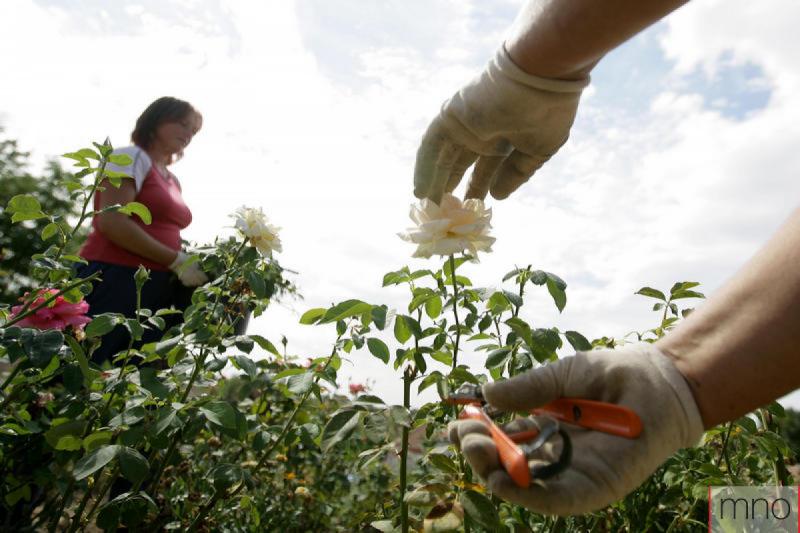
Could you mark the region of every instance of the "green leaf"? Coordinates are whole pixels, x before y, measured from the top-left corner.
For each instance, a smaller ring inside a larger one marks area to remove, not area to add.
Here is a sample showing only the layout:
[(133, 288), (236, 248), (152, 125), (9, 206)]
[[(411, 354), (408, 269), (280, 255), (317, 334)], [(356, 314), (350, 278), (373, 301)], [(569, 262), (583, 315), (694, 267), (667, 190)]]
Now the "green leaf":
[(37, 212), (41, 211), (42, 207), (40, 203), (33, 195), (27, 194), (20, 194), (12, 197), (8, 202), (6, 209), (12, 213)]
[(479, 524), (490, 531), (497, 531), (500, 529), (499, 518), (497, 511), (491, 500), (484, 495), (472, 490), (468, 490), (461, 494), (460, 501), (464, 509), (469, 516)]
[(130, 202), (122, 207), (118, 209), (118, 212), (129, 215), (136, 214), (146, 225), (150, 225), (152, 221), (152, 216), (148, 208), (143, 204), (139, 202)]
[(118, 452), (118, 458), (121, 472), (124, 477), (132, 483), (137, 484), (145, 479), (149, 474), (149, 464), (146, 458), (140, 453), (133, 448), (125, 447), (121, 447)]
[(112, 431), (104, 430), (92, 433), (85, 438), (84, 437), (82, 445), (86, 452), (91, 452), (98, 448), (109, 444), (112, 440), (114, 435)]
[(55, 447), (56, 450), (73, 451), (80, 450), (82, 446), (82, 439), (79, 437), (71, 435), (61, 437)]
[(275, 355), (279, 356), (281, 355), (278, 351), (276, 347), (267, 339), (262, 336), (258, 335), (249, 335), (250, 338), (263, 349)]
[(101, 447), (86, 455), (76, 462), (73, 471), (73, 477), (78, 481), (87, 477), (102, 468), (115, 458), (121, 447), (118, 445), (108, 445)]
[(438, 469), (447, 474), (459, 474), (459, 467), (451, 458), (446, 455), (438, 453), (431, 453), (427, 455), (427, 460)]
[(451, 371), (450, 377), (454, 379), (459, 383), (468, 382), (478, 385), (480, 383), (476, 377), (470, 372), (466, 369), (459, 366)]
[(287, 382), (287, 387), (289, 391), (297, 395), (305, 394), (309, 390), (310, 390), (313, 384), (313, 376), (312, 372), (307, 371), (301, 374), (290, 376)]
[(565, 334), (566, 337), (571, 346), (577, 351), (590, 351), (592, 347), (591, 343), (582, 335), (576, 331), (566, 331)]
[(381, 413), (371, 413), (364, 417), (364, 432), (369, 440), (375, 444), (385, 442), (387, 434), (389, 430), (386, 416)]
[(650, 287), (643, 287), (633, 294), (639, 294), (645, 296), (658, 299), (663, 301), (667, 301), (665, 295), (660, 291)]
[(232, 358), (235, 364), (246, 373), (251, 380), (256, 378), (258, 371), (256, 365), (253, 360), (248, 357), (244, 355), (238, 355)]
[(51, 238), (57, 233), (59, 229), (59, 225), (53, 222), (51, 222), (44, 227), (41, 232), (41, 240), (45, 241)]
[(439, 371), (435, 371), (430, 374), (424, 377), (420, 382), (418, 388), (418, 392), (421, 392), (430, 386), (435, 384), (442, 379), (442, 375)]
[(266, 284), (262, 276), (258, 272), (252, 271), (247, 271), (245, 274), (248, 284), (257, 298), (263, 298), (267, 297), (267, 289)]
[(170, 426), (175, 419), (177, 415), (177, 410), (171, 407), (167, 407), (165, 412), (161, 414), (155, 426), (155, 435), (159, 435), (161, 433)]
[(86, 354), (78, 341), (72, 335), (67, 335), (65, 338), (69, 347), (76, 359), (83, 375), (83, 382), (87, 389), (90, 387), (92, 382), (97, 377), (98, 373), (96, 370), (89, 368), (89, 361), (86, 357)]
[(504, 282), (518, 275), (522, 270), (518, 268), (516, 268), (504, 275), (502, 279)]
[(43, 218), (47, 218), (46, 214), (42, 212), (17, 212), (12, 215), (12, 223), (15, 223), (30, 220), (35, 220)]
[(529, 346), (533, 345), (532, 332), (530, 326), (523, 320), (517, 317), (514, 317), (504, 321), (512, 330), (515, 333)]
[(485, 363), (485, 367), (490, 369), (491, 368), (502, 367), (507, 361), (511, 352), (511, 348), (502, 348), (491, 351), (488, 355)]
[(170, 395), (170, 390), (157, 376), (157, 370), (152, 367), (140, 367), (139, 370), (140, 383), (142, 387), (150, 392), (157, 398), (166, 399)]
[(216, 466), (209, 472), (209, 476), (212, 480), (215, 490), (219, 493), (224, 493), (233, 488), (241, 484), (244, 480), (244, 473), (241, 467), (238, 465), (224, 463)]
[(324, 316), (328, 309), (322, 308), (314, 308), (307, 311), (301, 316), (300, 321), (301, 324), (309, 325), (317, 322)]
[(85, 331), (87, 338), (91, 338), (104, 335), (112, 331), (119, 322), (119, 318), (117, 316), (110, 314), (101, 314), (94, 317), (92, 321), (86, 326)]
[(453, 362), (453, 358), (451, 353), (444, 351), (439, 350), (434, 352), (430, 356), (431, 358), (451, 368)]
[(32, 364), (39, 368), (44, 368), (49, 364), (55, 355), (57, 355), (64, 342), (64, 336), (59, 330), (48, 330), (41, 332), (37, 332), (29, 341), (25, 343), (25, 350)]
[(389, 407), (387, 411), (390, 418), (394, 423), (400, 426), (404, 427), (409, 428), (411, 424), (411, 420), (410, 415), (408, 409), (402, 406), (398, 405), (394, 405)]
[(376, 326), (379, 330), (383, 330), (385, 328), (388, 308), (385, 304), (380, 306), (373, 306), (371, 310), (371, 317)]
[(410, 351), (414, 360), (416, 366), (420, 374), (425, 374), (427, 370), (427, 364), (424, 358), (424, 356), (419, 350), (415, 349), (411, 349)]
[(236, 418), (234, 410), (230, 403), (223, 401), (213, 401), (198, 409), (204, 414), (207, 419), (211, 422), (222, 427), (232, 429), (236, 427)]
[[(107, 157), (107, 161), (115, 165), (123, 167), (131, 165), (133, 162), (132, 158), (126, 154), (112, 154)], [(83, 149), (77, 153), (83, 154)], [(86, 157), (91, 157), (90, 155)]]
[(411, 332), (404, 319), (404, 315), (397, 315), (395, 318), (394, 331), (394, 335), (397, 340), (402, 344), (409, 340), (411, 336)]
[(325, 323), (335, 322), (349, 317), (356, 316), (371, 310), (373, 306), (357, 299), (350, 299), (335, 305), (326, 311), (320, 322)]
[(563, 288), (559, 284), (559, 283), (548, 274), (547, 282), (547, 287), (548, 291), (552, 297), (559, 311), (562, 312), (566, 304), (566, 295)]
[(517, 307), (521, 307), (524, 303), (523, 299), (516, 293), (510, 291), (504, 290), (503, 293), (510, 303)]
[(125, 425), (130, 426), (134, 425), (141, 421), (145, 417), (146, 413), (145, 408), (138, 406), (123, 411), (108, 422), (108, 425), (113, 428)]
[(383, 361), (386, 364), (388, 364), (390, 359), (390, 352), (386, 344), (381, 340), (377, 338), (367, 338), (367, 344), (368, 348), (371, 354)]
[(705, 295), (702, 293), (690, 290), (680, 290), (671, 294), (670, 298), (672, 300), (690, 298), (705, 298)]
[(398, 315), (396, 319), (402, 318), (405, 323), (405, 325), (409, 331), (415, 338), (419, 339), (423, 337), (422, 329), (418, 321), (414, 318), (408, 315)]
[(345, 409), (334, 414), (325, 426), (322, 436), (322, 449), (326, 452), (339, 443), (348, 438), (356, 428), (360, 420), (360, 412), (352, 409)]
[(297, 367), (295, 368), (289, 368), (280, 372), (273, 377), (275, 381), (283, 379), (292, 376), (300, 374), (307, 373), (309, 369)]
[(237, 348), (242, 351), (249, 354), (252, 350), (254, 346), (254, 340), (250, 337), (246, 335), (239, 335), (234, 338), (234, 343)]
[(442, 300), (438, 295), (434, 295), (425, 302), (425, 309), (426, 313), (431, 319), (435, 319), (440, 315), (442, 308)]
[(700, 285), (700, 282), (693, 282), (685, 281), (683, 282), (678, 282), (674, 284), (670, 290), (670, 293), (673, 294), (678, 291), (690, 289)]

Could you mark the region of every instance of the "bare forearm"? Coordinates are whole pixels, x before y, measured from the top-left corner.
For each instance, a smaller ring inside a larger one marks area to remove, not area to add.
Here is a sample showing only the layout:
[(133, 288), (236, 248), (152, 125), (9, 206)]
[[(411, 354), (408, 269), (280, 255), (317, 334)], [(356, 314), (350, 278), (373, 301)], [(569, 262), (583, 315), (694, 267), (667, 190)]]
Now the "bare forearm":
[(568, 79), (583, 79), (599, 60), (608, 52), (650, 25), (656, 22), (688, 1), (682, 0), (529, 0), (518, 17), (511, 35), (506, 42), (506, 47), (511, 57), (518, 66), (529, 73), (547, 78)]
[(100, 229), (104, 235), (116, 245), (145, 258), (166, 266), (171, 264), (177, 256), (178, 251), (170, 248), (153, 238), (127, 216), (119, 213), (104, 213), (100, 222)]
[(673, 331), (656, 344), (668, 355), (672, 357), (690, 385), (707, 428), (740, 417), (749, 411), (800, 387), (800, 267), (800, 209), (798, 209), (756, 256), (717, 293)]

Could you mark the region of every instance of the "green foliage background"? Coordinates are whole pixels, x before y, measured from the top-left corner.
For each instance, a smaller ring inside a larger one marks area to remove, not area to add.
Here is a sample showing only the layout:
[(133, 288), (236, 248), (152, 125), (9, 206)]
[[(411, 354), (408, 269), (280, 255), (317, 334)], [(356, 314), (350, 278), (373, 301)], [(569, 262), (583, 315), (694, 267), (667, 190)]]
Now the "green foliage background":
[[(42, 240), (40, 236), (41, 232), (50, 221), (46, 219), (27, 221), (23, 224), (14, 224), (4, 212), (5, 207), (11, 198), (20, 194), (31, 194), (39, 200), (45, 212), (58, 213), (63, 217), (62, 223), (77, 217), (78, 211), (75, 203), (63, 187), (63, 181), (71, 176), (56, 161), (50, 161), (42, 175), (36, 176), (29, 173), (29, 153), (21, 151), (16, 140), (2, 138), (3, 131), (0, 127), (0, 302), (15, 302), (17, 298), (34, 287), (34, 281), (30, 276), (31, 258), (34, 254), (42, 253), (50, 243)], [(87, 233), (86, 229), (82, 229), (67, 249), (66, 253), (74, 253)]]

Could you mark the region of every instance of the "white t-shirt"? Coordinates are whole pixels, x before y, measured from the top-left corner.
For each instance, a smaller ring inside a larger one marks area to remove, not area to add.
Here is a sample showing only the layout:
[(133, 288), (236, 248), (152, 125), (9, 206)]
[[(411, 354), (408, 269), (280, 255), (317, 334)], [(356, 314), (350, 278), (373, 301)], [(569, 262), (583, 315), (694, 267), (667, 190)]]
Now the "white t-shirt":
[(114, 149), (113, 154), (123, 154), (127, 155), (134, 161), (129, 165), (121, 166), (108, 162), (107, 169), (120, 172), (130, 175), (134, 179), (136, 192), (140, 192), (143, 183), (152, 166), (152, 162), (148, 154), (141, 148), (135, 145)]

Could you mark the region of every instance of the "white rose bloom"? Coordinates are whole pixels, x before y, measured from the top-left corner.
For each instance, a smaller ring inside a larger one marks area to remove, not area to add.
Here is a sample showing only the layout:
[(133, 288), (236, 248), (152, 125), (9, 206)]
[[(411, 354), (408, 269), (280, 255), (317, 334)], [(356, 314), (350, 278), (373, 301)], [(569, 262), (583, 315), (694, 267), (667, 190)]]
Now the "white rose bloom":
[(235, 220), (235, 228), (239, 230), (262, 255), (270, 257), (273, 251), (282, 252), (282, 247), (278, 232), (280, 228), (268, 223), (268, 220), (261, 208), (250, 208), (242, 205), (232, 216)]
[(495, 239), (489, 235), (491, 215), (491, 209), (486, 209), (482, 200), (470, 199), (463, 202), (451, 194), (444, 194), (440, 206), (428, 199), (424, 199), (417, 205), (412, 205), (410, 216), (417, 226), (399, 235), (402, 239), (419, 245), (412, 256), (428, 258), (434, 255), (447, 256), (467, 250), (475, 257), (478, 251), (490, 252)]

